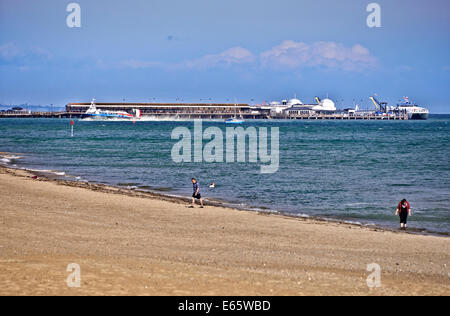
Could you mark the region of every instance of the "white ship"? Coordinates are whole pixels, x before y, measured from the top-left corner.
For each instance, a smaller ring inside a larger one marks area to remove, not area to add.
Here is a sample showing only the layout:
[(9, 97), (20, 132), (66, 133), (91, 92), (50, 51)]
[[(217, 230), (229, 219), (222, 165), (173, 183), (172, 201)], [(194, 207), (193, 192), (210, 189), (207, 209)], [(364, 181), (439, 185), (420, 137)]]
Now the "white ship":
[(394, 111), (399, 113), (400, 114), (405, 113), (408, 115), (408, 119), (411, 120), (427, 120), (430, 114), (428, 109), (419, 106), (411, 102), (410, 101), (408, 97), (404, 97), (404, 98), (403, 102), (399, 103), (396, 108), (393, 109)]
[(93, 99), (90, 106), (86, 113), (81, 116), (81, 119), (100, 120), (111, 120), (109, 119), (118, 120), (135, 120), (141, 118), (141, 110), (134, 110), (134, 115), (124, 111), (111, 111), (101, 110), (97, 108), (95, 103), (95, 99)]

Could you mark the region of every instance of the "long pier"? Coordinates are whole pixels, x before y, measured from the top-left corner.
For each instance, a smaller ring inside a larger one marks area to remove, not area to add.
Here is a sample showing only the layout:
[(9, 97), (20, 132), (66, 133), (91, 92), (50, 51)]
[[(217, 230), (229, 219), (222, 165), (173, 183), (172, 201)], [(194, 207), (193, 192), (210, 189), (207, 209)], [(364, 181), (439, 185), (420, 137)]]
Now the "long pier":
[(73, 113), (64, 111), (58, 112), (31, 112), (27, 113), (21, 112), (16, 113), (11, 111), (12, 112), (6, 112), (0, 113), (0, 118), (60, 118), (58, 119), (65, 118), (77, 118), (81, 116), (81, 114), (79, 113)]
[[(186, 119), (225, 120), (237, 116), (245, 120), (252, 120), (256, 119), (269, 120), (273, 119), (286, 120), (408, 120), (406, 113), (397, 113), (393, 115), (378, 115), (372, 112), (351, 114), (342, 112), (330, 113), (323, 113), (311, 111), (288, 111), (279, 113), (275, 113), (269, 108), (265, 107), (263, 108), (246, 104), (213, 104), (201, 103), (197, 104), (155, 103), (96, 103), (97, 109), (112, 111), (124, 111), (128, 112), (139, 109), (143, 117), (152, 117), (158, 119)], [(66, 107), (66, 111), (48, 112), (12, 111), (0, 112), (0, 118), (80, 118), (88, 109), (91, 103), (69, 103)]]
[(359, 115), (335, 114), (319, 114), (313, 115), (303, 114), (301, 115), (281, 115), (270, 117), (272, 119), (297, 120), (409, 120), (408, 115), (402, 115), (404, 114), (396, 115), (385, 115), (387, 116), (371, 114)]
[[(262, 119), (265, 120), (356, 120), (408, 120), (408, 116), (406, 115), (385, 116), (375, 115), (363, 115), (351, 116), (339, 114), (321, 115), (322, 114), (314, 115), (302, 115), (292, 116), (286, 115), (270, 116), (258, 114), (244, 114), (238, 116), (246, 120)], [(28, 114), (0, 113), (0, 118), (54, 118), (58, 119), (67, 118), (80, 118), (83, 113), (77, 112), (33, 112)], [(159, 113), (151, 114), (151, 117), (163, 119), (171, 118), (178, 119), (206, 119), (217, 120), (222, 119), (224, 120), (233, 117), (233, 115), (228, 113), (187, 113), (178, 115), (174, 115)]]

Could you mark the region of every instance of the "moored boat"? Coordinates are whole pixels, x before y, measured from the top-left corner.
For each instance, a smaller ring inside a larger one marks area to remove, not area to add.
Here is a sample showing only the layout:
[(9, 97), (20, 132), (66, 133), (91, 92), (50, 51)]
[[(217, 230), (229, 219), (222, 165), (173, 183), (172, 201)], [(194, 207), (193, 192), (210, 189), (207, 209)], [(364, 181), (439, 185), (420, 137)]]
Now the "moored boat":
[(135, 113), (133, 114), (123, 111), (112, 111), (102, 110), (97, 108), (95, 103), (95, 99), (93, 99), (89, 108), (81, 117), (81, 119), (100, 120), (135, 120), (141, 118), (141, 110), (134, 110)]

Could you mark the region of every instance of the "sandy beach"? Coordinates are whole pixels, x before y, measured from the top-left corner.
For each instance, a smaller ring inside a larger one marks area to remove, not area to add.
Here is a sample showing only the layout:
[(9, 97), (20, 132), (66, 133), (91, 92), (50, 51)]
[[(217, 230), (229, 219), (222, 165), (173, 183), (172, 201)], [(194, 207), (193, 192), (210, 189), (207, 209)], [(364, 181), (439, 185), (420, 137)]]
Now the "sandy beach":
[[(240, 211), (215, 206), (191, 209), (182, 201), (124, 191), (118, 189), (56, 182), (48, 179), (33, 179), (32, 174), (22, 171), (0, 168), (0, 295), (401, 295), (450, 295), (450, 238), (444, 237), (414, 235), (364, 227)], [(381, 267), (381, 287), (370, 289), (367, 284), (367, 264), (376, 263)], [(66, 281), (70, 273), (65, 270), (71, 262), (81, 266), (81, 288), (69, 288)]]

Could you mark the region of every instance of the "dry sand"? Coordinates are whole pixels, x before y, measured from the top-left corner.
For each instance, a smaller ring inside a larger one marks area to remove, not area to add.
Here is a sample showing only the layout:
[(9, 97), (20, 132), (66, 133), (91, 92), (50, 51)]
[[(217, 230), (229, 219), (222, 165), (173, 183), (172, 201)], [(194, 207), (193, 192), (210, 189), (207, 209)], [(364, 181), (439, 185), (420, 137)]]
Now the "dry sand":
[[(450, 295), (449, 265), (450, 261), (450, 238), (413, 235), (340, 224), (265, 215), (216, 207), (188, 209), (184, 203), (149, 197), (131, 196), (115, 189), (107, 190), (93, 186), (93, 190), (45, 180), (33, 180), (27, 172), (0, 168), (0, 295), (402, 295)], [(382, 267), (381, 288), (370, 289), (365, 281), (370, 273), (365, 270), (370, 263), (377, 263)], [(81, 288), (69, 288), (65, 282), (69, 274), (66, 269), (72, 262), (81, 266)]]

